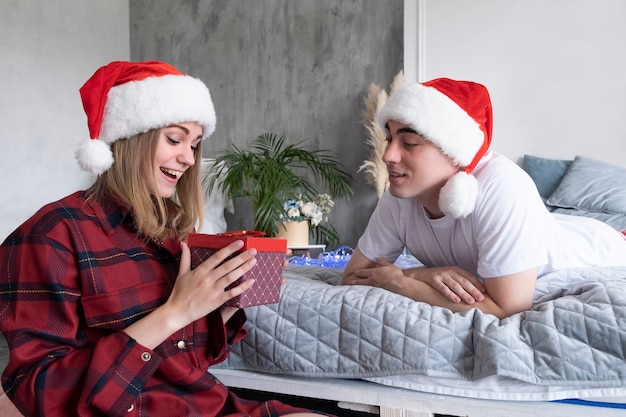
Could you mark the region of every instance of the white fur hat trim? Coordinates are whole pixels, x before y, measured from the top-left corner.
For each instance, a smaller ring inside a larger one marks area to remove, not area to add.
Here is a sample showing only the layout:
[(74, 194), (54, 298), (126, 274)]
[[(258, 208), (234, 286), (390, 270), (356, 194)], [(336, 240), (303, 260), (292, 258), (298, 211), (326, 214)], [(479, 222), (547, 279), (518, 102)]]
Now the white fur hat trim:
[(485, 140), (485, 135), (476, 121), (464, 110), (450, 98), (433, 87), (416, 83), (405, 86), (398, 90), (389, 97), (379, 115), (378, 122), (383, 131), (388, 120), (394, 120), (411, 127), (417, 132), (436, 145), (447, 155), (463, 167), (470, 164)]
[(107, 143), (111, 143), (120, 138), (126, 138), (142, 132), (180, 122), (196, 122), (203, 126), (203, 138), (207, 138), (215, 130), (216, 118), (214, 109), (208, 89), (203, 82), (190, 76), (172, 75), (165, 75), (157, 77), (150, 77), (140, 81), (129, 82), (111, 88), (108, 94), (100, 132), (99, 139)]

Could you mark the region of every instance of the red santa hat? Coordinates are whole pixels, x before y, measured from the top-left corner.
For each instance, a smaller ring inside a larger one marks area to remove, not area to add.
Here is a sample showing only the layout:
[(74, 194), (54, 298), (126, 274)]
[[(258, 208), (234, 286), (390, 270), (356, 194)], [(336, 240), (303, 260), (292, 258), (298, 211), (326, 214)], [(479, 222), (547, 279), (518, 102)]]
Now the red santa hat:
[(80, 92), (88, 123), (91, 140), (85, 141), (80, 145), (75, 155), (81, 168), (96, 175), (103, 173), (113, 164), (113, 156), (109, 145), (120, 138), (125, 138), (154, 129), (181, 122), (198, 122), (203, 128), (203, 139), (207, 138), (215, 129), (216, 117), (209, 91), (203, 82), (181, 72), (169, 64), (155, 61), (140, 62), (115, 61), (98, 69), (86, 83), (81, 87)]
[(380, 112), (378, 122), (383, 129), (390, 119), (408, 126), (441, 149), (444, 153), (461, 166), (462, 170), (450, 178), (441, 190), (439, 197), (439, 208), (446, 214), (455, 218), (467, 216), (474, 210), (478, 189), (477, 180), (471, 173), (490, 146), (492, 131), (492, 108), (488, 90), (483, 85), (468, 81), (459, 81), (446, 78), (439, 78), (427, 82), (408, 85), (401, 88), (391, 95)]

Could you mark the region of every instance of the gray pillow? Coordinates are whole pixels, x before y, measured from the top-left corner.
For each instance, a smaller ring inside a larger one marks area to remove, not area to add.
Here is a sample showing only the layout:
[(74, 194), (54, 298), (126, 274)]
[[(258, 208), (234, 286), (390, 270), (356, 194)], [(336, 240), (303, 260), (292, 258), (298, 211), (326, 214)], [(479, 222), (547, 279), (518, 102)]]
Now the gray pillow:
[(600, 213), (607, 213), (626, 214), (626, 168), (621, 167), (589, 158), (577, 156), (570, 165), (565, 175), (556, 189), (545, 203), (549, 205), (564, 208), (569, 208)]
[(543, 158), (530, 155), (524, 155), (522, 167), (529, 175), (535, 183), (540, 195), (545, 199), (549, 198), (556, 189), (564, 176), (572, 160), (562, 160)]

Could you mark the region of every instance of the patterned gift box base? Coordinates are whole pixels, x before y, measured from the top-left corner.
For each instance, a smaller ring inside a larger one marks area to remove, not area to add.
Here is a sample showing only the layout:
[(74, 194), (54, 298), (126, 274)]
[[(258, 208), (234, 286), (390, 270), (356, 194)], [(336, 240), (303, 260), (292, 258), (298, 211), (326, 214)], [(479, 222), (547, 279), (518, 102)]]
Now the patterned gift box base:
[(241, 308), (251, 306), (278, 303), (282, 281), (282, 272), (287, 244), (285, 239), (268, 238), (251, 236), (226, 232), (226, 234), (213, 235), (205, 234), (190, 234), (188, 241), (191, 253), (191, 265), (192, 269), (210, 257), (217, 251), (235, 240), (242, 240), (244, 244), (243, 251), (255, 247), (258, 252), (256, 256), (257, 264), (233, 284), (229, 288), (249, 279), (256, 279), (251, 288), (239, 296), (232, 299), (224, 304)]

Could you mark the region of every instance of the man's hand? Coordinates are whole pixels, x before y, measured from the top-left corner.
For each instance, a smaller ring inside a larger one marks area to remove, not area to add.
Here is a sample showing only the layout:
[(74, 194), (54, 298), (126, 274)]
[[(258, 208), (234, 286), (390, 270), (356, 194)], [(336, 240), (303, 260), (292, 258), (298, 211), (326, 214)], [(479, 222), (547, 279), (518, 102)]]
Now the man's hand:
[(401, 294), (403, 294), (404, 285), (407, 278), (403, 273), (401, 269), (381, 258), (381, 262), (376, 266), (370, 268), (356, 269), (353, 275), (353, 279), (345, 282), (346, 284), (353, 285), (366, 285), (383, 288), (387, 290)]
[(416, 268), (408, 269), (404, 271), (380, 257), (376, 266), (353, 270), (353, 279), (344, 282), (345, 284), (360, 285), (368, 285), (383, 288), (401, 294), (406, 294), (407, 277), (420, 281), (431, 286), (451, 301), (455, 303), (465, 302), (470, 305), (484, 300), (485, 286), (471, 274), (458, 267)]
[(459, 267), (454, 267), (412, 268), (404, 271), (405, 275), (428, 284), (437, 290), (454, 303), (464, 302), (471, 305), (478, 301), (483, 301), (486, 290), (484, 284), (471, 274)]

